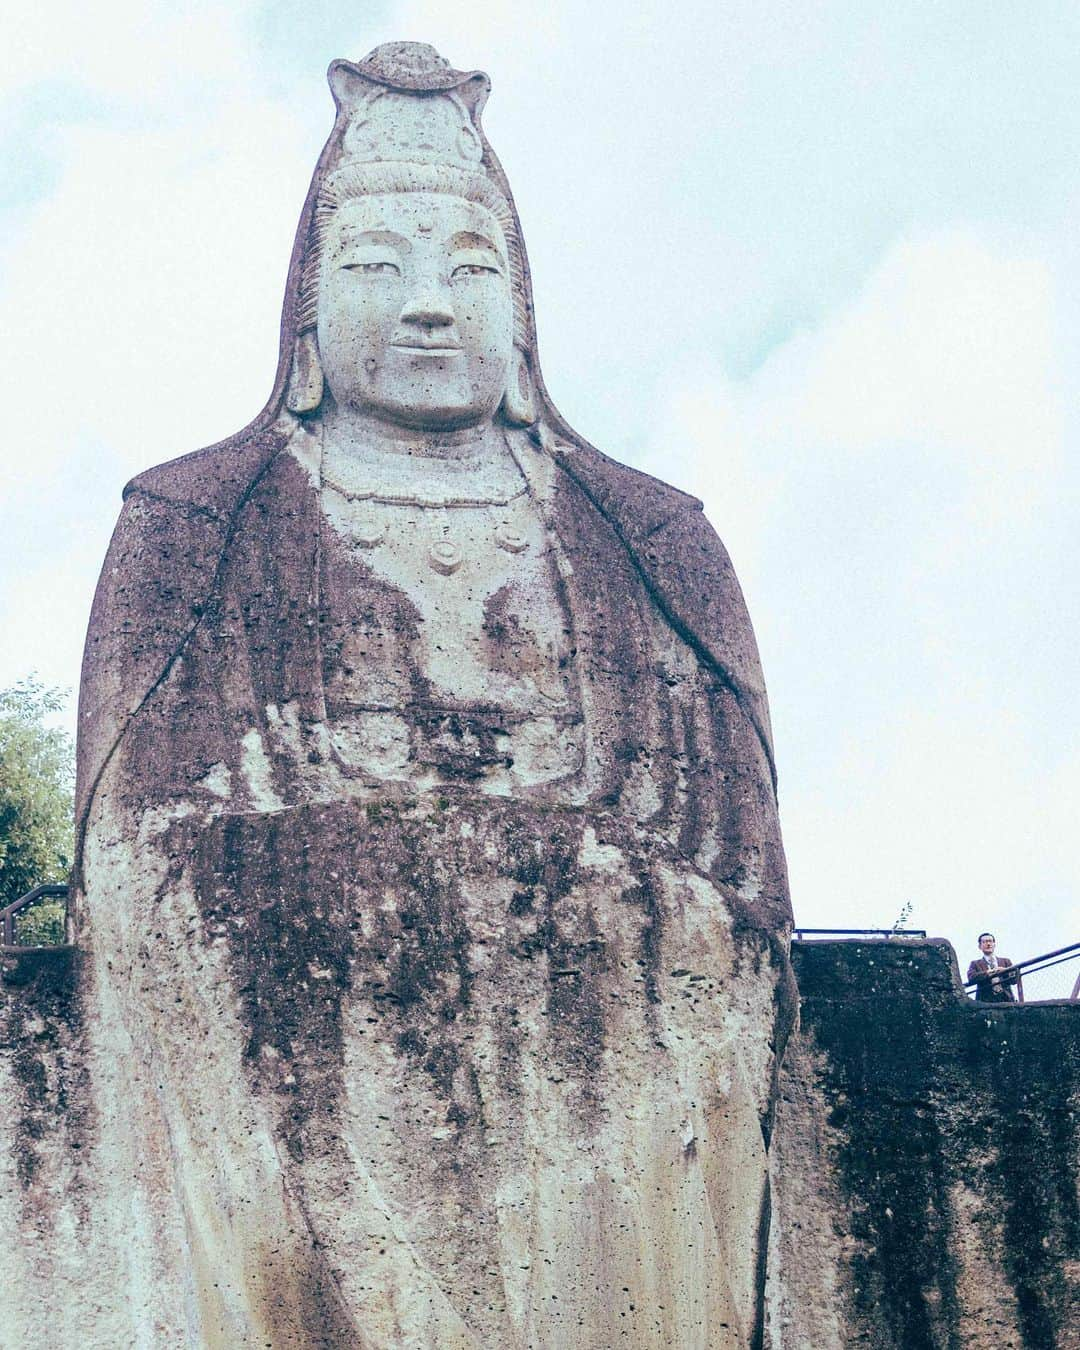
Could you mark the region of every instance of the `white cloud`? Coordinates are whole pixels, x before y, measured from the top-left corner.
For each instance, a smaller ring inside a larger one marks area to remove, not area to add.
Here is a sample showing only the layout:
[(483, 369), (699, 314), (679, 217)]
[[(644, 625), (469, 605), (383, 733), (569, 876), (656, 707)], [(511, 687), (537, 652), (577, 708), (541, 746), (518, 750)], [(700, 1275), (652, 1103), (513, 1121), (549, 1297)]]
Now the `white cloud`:
[[(65, 138), (71, 165), (55, 195), (32, 212), (7, 272), (4, 300), (18, 321), (0, 337), (0, 364), (21, 390), (14, 421), (32, 420), (36, 452), (31, 462), (14, 466), (17, 478), (38, 480), (71, 452), (73, 433), (108, 444), (130, 470), (217, 436), (256, 412), (266, 394), (276, 360), (276, 321), (291, 242), (291, 228), (306, 186), (308, 147), (280, 105), (245, 101), (237, 107), (219, 105), (213, 130), (203, 122), (133, 133), (100, 126), (70, 130)], [(266, 145), (273, 140), (281, 171), (266, 172)], [(225, 145), (204, 138), (227, 126)]]
[[(768, 413), (776, 429), (788, 435), (798, 427), (802, 438), (831, 451), (835, 457), (886, 454), (906, 446), (931, 456), (942, 455), (971, 466), (973, 483), (1007, 497), (1010, 511), (1034, 493), (1060, 463), (1062, 452), (1064, 384), (1055, 360), (1052, 283), (1045, 262), (996, 249), (971, 232), (953, 231), (903, 242), (895, 246), (853, 303), (810, 340), (790, 344), (767, 371), (777, 396)], [(784, 398), (783, 390), (796, 391), (794, 404)], [(1002, 505), (980, 496), (979, 505)]]
[[(907, 238), (890, 250), (851, 302), (821, 325), (782, 344), (753, 376), (741, 382), (700, 364), (659, 407), (645, 467), (674, 476), (699, 495), (732, 551), (756, 619), (773, 705), (785, 832), (797, 917), (804, 924), (889, 926), (907, 898), (917, 905), (912, 921), (962, 944), (989, 922), (1025, 953), (1069, 939), (1080, 886), (1075, 809), (1080, 797), (1080, 736), (1071, 704), (1061, 702), (1046, 671), (1073, 660), (1073, 634), (1042, 621), (1038, 604), (1070, 568), (1038, 547), (1046, 538), (1080, 539), (1066, 456), (1066, 384), (1057, 339), (1063, 279), (1031, 239), (1022, 247), (970, 228)], [(1049, 600), (1051, 613), (1075, 603), (1075, 587)], [(1071, 543), (1071, 567), (1080, 567), (1080, 547)], [(674, 466), (669, 446), (685, 447)], [(1045, 899), (1030, 915), (1033, 893)]]
[(176, 6), (161, 0), (111, 0), (106, 6), (88, 6), (76, 0), (53, 0), (48, 5), (24, 6), (0, 49), (0, 98), (39, 83), (74, 86), (103, 93), (114, 99), (169, 104), (183, 98), (192, 83), (235, 76), (244, 48), (245, 29), (254, 3), (217, 4), (210, 0)]

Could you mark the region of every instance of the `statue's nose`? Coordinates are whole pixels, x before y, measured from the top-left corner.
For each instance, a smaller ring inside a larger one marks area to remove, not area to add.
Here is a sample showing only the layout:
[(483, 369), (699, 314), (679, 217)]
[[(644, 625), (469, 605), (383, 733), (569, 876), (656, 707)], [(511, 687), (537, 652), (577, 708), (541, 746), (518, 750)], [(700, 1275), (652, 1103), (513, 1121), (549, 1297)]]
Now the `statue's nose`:
[(434, 290), (427, 290), (415, 294), (407, 300), (400, 313), (400, 319), (403, 323), (414, 324), (430, 328), (445, 327), (454, 323), (455, 315), (448, 298), (444, 297)]

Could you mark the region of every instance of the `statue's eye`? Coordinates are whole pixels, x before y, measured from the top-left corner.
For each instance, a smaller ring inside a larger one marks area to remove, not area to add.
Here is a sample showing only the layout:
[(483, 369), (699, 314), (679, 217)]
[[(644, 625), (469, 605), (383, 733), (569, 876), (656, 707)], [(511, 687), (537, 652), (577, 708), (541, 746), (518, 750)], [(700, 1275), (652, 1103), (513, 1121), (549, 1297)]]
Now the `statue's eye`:
[(498, 275), (498, 268), (491, 265), (476, 263), (467, 263), (456, 266), (451, 273), (452, 279), (462, 276), (480, 276), (488, 274)]
[(396, 263), (383, 260), (367, 261), (345, 264), (344, 270), (372, 275), (400, 275), (400, 270)]

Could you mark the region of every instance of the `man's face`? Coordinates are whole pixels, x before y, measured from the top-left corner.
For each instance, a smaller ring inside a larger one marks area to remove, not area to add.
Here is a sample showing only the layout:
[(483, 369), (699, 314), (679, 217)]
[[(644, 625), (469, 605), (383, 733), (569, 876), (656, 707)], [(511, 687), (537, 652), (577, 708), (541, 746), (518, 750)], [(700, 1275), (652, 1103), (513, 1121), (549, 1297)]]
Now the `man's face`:
[(364, 196), (345, 203), (336, 211), (324, 248), (318, 302), (318, 346), (326, 380), (337, 404), (370, 412), (409, 428), (448, 429), (478, 424), (493, 415), (504, 393), (513, 344), (513, 315), (506, 244), (497, 221), (485, 207), (443, 194), (413, 192)]
[(979, 946), (984, 956), (988, 956), (994, 953), (996, 944), (995, 938), (985, 934), (979, 941)]

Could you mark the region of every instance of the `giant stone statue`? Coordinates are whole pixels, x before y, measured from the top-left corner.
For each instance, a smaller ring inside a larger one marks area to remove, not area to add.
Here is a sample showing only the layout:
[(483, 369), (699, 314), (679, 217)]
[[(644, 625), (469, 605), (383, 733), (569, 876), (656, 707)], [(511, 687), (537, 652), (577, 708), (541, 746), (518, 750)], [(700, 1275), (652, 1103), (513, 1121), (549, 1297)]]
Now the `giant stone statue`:
[(87, 642), (80, 708), (77, 920), (89, 962), (96, 1115), (82, 1161), (95, 1201), (75, 1244), (111, 1284), (77, 1288), (91, 1345), (458, 1348), (749, 1347), (759, 1343), (768, 1227), (768, 1144), (778, 1057), (791, 1019), (787, 896), (766, 700), (751, 626), (728, 558), (695, 499), (601, 455), (559, 418), (540, 377), (526, 253), (507, 181), (480, 125), (488, 78), (454, 70), (428, 46), (399, 43), (329, 68), (337, 115), (301, 217), (287, 285), (277, 383), (266, 409), (238, 435), (134, 478), (101, 577)]

